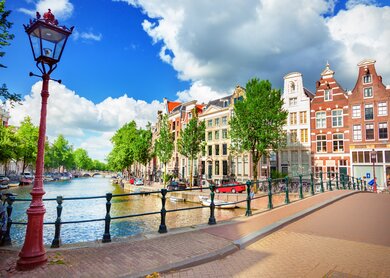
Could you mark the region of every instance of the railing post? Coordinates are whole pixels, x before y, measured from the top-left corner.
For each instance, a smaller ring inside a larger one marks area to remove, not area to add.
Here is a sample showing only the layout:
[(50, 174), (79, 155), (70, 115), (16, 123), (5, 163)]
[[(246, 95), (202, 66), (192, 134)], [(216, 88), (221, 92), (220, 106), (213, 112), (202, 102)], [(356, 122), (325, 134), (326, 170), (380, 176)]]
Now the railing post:
[(356, 184), (358, 192), (359, 190), (360, 192), (359, 179), (360, 178), (356, 178), (357, 184)]
[(364, 180), (364, 191), (367, 191), (366, 182), (366, 180)]
[(287, 176), (285, 179), (286, 188), (285, 186), (285, 204), (289, 204), (290, 203), (289, 196), (289, 191), (288, 184), (289, 180)]
[(12, 224), (12, 217), (11, 219), (12, 214), (13, 206), (12, 208), (13, 203), (15, 200), (15, 196), (11, 195), (9, 195), (6, 200), (8, 205), (7, 208), (7, 229), (1, 240), (1, 245), (3, 246), (7, 246), (12, 245), (11, 237), (10, 236), (10, 232)]
[(320, 171), (320, 192), (323, 193), (324, 192), (323, 177), (323, 173), (324, 172)]
[(310, 185), (311, 194), (312, 196), (315, 195), (314, 188), (314, 173), (312, 173), (310, 174), (311, 178)]
[(210, 201), (211, 199), (210, 208), (210, 215), (208, 223), (209, 225), (213, 225), (216, 224), (216, 221), (214, 213), (215, 207), (214, 201), (214, 197), (215, 193), (214, 194), (215, 189), (215, 185), (212, 185), (209, 187), (211, 192), (210, 193)]
[(339, 175), (337, 171), (336, 174), (336, 189), (339, 190), (340, 189), (339, 186)]
[(356, 190), (356, 186), (355, 179), (353, 176), (352, 178), (353, 190)]
[(60, 237), (61, 223), (62, 205), (63, 201), (63, 197), (61, 196), (57, 196), (57, 217), (55, 223), (55, 235), (51, 245), (51, 248), (59, 248), (60, 246)]
[(110, 226), (111, 218), (110, 213), (111, 205), (112, 193), (107, 193), (106, 196), (106, 207), (105, 226), (105, 231), (104, 233), (102, 243), (111, 242), (110, 230)]
[(342, 187), (345, 191), (346, 190), (345, 177), (345, 175), (343, 174), (341, 174), (341, 177)]
[(329, 191), (333, 191), (331, 179), (331, 172), (328, 172), (328, 189)]
[(302, 199), (304, 198), (303, 193), (303, 188), (302, 175), (299, 175), (299, 198)]
[(270, 178), (268, 178), (268, 209), (273, 209), (272, 194), (272, 179)]
[(251, 184), (252, 182), (248, 180), (246, 183), (247, 189), (246, 187), (247, 191), (247, 203), (246, 214), (244, 215), (249, 216), (253, 215), (252, 214), (251, 205)]
[(350, 176), (347, 175), (348, 187), (347, 185), (349, 191), (351, 189), (351, 185)]
[(162, 202), (161, 217), (161, 221), (158, 232), (161, 233), (167, 233), (166, 221), (166, 208), (165, 210), (166, 199), (167, 189), (163, 188), (165, 189), (161, 189), (162, 199), (161, 197)]

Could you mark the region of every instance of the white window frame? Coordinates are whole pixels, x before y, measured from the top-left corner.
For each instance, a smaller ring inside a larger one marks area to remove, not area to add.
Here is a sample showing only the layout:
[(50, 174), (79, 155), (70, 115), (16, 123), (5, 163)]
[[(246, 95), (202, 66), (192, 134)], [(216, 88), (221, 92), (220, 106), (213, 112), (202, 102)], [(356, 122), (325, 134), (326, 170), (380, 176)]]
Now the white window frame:
[[(332, 148), (333, 152), (344, 152), (344, 134), (340, 133), (336, 133), (332, 135)], [(340, 136), (340, 134), (342, 138), (336, 138), (335, 140), (335, 136)], [(335, 151), (335, 142), (337, 144), (337, 148)], [(339, 147), (341, 146), (342, 148)]]
[[(383, 140), (388, 139), (389, 135), (388, 125), (387, 122), (380, 122), (382, 123), (378, 123), (378, 136), (379, 140)], [(385, 125), (387, 131), (386, 134), (386, 138), (380, 138), (380, 133), (381, 125)]]
[(362, 139), (362, 129), (361, 125), (353, 125), (353, 141), (361, 141)]
[(352, 108), (352, 118), (361, 118), (361, 106), (359, 105), (353, 105)]
[(387, 116), (388, 114), (387, 102), (379, 102), (378, 105), (378, 116)]
[[(371, 104), (365, 104), (364, 109), (364, 118), (367, 122), (367, 120), (369, 121), (374, 119), (374, 106), (371, 102)], [(366, 109), (368, 108), (372, 108), (372, 119), (367, 119), (366, 117), (367, 113), (366, 115)]]
[[(320, 134), (316, 136), (316, 152), (319, 153), (326, 153), (327, 151), (327, 144), (326, 135), (322, 134)], [(319, 152), (318, 147), (320, 145), (318, 145), (321, 141), (321, 149)], [(325, 139), (318, 140), (318, 139), (320, 136), (323, 137), (325, 137)], [(325, 146), (325, 151), (322, 150), (322, 146)]]
[[(334, 109), (336, 110), (332, 110), (332, 127), (343, 127), (343, 110), (341, 109)], [(341, 115), (334, 115), (335, 112), (341, 112)], [(336, 125), (334, 125), (334, 119), (336, 119)]]
[[(364, 88), (363, 89), (363, 94), (364, 98), (373, 98), (373, 88), (371, 87), (366, 87)], [(371, 95), (367, 95), (366, 92), (367, 89), (367, 92), (370, 91)]]
[[(375, 128), (374, 123), (369, 123), (365, 124), (365, 135), (366, 135), (365, 137), (366, 141), (371, 141), (375, 140)], [(373, 133), (373, 137), (372, 139), (368, 139), (367, 136), (367, 126), (372, 126), (372, 131), (373, 129), (372, 135)]]
[(296, 106), (297, 104), (297, 98), (295, 97), (291, 98), (289, 98), (289, 106)]
[[(363, 84), (368, 84), (372, 83), (372, 75), (370, 74), (366, 74), (362, 76), (363, 82)], [(369, 81), (367, 82), (366, 82), (365, 78), (368, 77), (369, 77)]]
[[(318, 113), (317, 111), (315, 115), (316, 123), (316, 127), (317, 129), (322, 128), (326, 128), (326, 111), (318, 111)], [(322, 115), (320, 118), (319, 115)], [(320, 123), (322, 124), (319, 124)]]
[(333, 99), (332, 95), (332, 91), (331, 89), (328, 89), (324, 90), (324, 101), (332, 101)]

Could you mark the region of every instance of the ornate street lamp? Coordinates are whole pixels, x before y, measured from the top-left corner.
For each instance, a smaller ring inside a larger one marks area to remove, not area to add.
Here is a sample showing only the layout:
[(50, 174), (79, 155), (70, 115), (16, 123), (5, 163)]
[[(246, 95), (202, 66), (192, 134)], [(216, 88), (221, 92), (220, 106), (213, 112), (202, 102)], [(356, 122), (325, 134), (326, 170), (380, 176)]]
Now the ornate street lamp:
[(377, 158), (377, 152), (373, 149), (372, 148), (371, 155), (371, 161), (373, 165), (373, 180), (374, 178), (373, 191), (376, 192), (377, 192), (377, 187), (375, 171), (375, 165)]
[(43, 243), (43, 220), (45, 212), (45, 208), (41, 198), (45, 193), (43, 186), (44, 153), (46, 126), (47, 102), (49, 95), (48, 89), (49, 85), (50, 75), (57, 66), (69, 36), (73, 32), (73, 27), (69, 29), (64, 26), (58, 26), (58, 23), (50, 9), (43, 15), (43, 19), (37, 11), (35, 20), (30, 20), (30, 24), (24, 27), (27, 34), (28, 34), (36, 65), (42, 74), (41, 76), (30, 73), (30, 76), (38, 76), (42, 78), (43, 84), (41, 94), (42, 99), (38, 143), (38, 150), (36, 162), (36, 170), (34, 184), (31, 192), (32, 198), (30, 206), (27, 210), (28, 220), (24, 244), (19, 256), (17, 263), (17, 268), (23, 270), (33, 268), (47, 262), (46, 252)]

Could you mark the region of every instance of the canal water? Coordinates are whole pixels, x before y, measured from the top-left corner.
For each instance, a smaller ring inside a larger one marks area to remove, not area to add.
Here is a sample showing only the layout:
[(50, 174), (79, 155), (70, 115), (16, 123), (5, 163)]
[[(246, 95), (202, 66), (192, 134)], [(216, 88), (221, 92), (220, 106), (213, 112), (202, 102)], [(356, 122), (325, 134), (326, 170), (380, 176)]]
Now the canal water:
[[(127, 193), (118, 185), (112, 185), (110, 179), (98, 176), (91, 178), (82, 178), (64, 182), (50, 182), (44, 184), (46, 193), (43, 198), (55, 198), (60, 195), (64, 197), (97, 196), (102, 196), (109, 192), (116, 194)], [(99, 199), (77, 200), (64, 200), (61, 221), (70, 221), (105, 218), (106, 210), (106, 198)], [(150, 212), (156, 212), (161, 210), (161, 199), (152, 195), (145, 196), (125, 196), (112, 199), (111, 217)], [(146, 216), (112, 220), (110, 232), (112, 238), (131, 236), (158, 230), (160, 223), (160, 214)], [(101, 240), (104, 232), (104, 221), (75, 224), (63, 224), (61, 228), (61, 239), (63, 244)], [(210, 213), (210, 208), (206, 208), (167, 213), (166, 224), (168, 229), (207, 223)], [(17, 222), (27, 222), (26, 211), (30, 203), (18, 201), (13, 204), (12, 221)], [(245, 214), (244, 209), (215, 209), (215, 216), (218, 222)], [(21, 245), (24, 240), (26, 225), (15, 225), (11, 229), (11, 237), (14, 245)], [(57, 201), (45, 201), (46, 212), (44, 222), (55, 222)], [(31, 198), (30, 193), (32, 186), (22, 186), (7, 191), (17, 194), (17, 198)], [(166, 204), (166, 210), (172, 209), (199, 206), (199, 204), (184, 202), (171, 202), (168, 197)], [(54, 237), (54, 225), (44, 225), (44, 244), (50, 244)]]

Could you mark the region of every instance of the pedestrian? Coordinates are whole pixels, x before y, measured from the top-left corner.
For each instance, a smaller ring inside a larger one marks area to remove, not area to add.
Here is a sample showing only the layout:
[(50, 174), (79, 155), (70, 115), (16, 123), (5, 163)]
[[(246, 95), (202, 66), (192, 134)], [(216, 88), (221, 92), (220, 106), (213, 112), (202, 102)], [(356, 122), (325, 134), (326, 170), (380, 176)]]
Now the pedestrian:
[(6, 209), (6, 202), (7, 196), (4, 194), (0, 193), (0, 240), (2, 240), (3, 236), (5, 233), (7, 229), (7, 223), (8, 217)]

